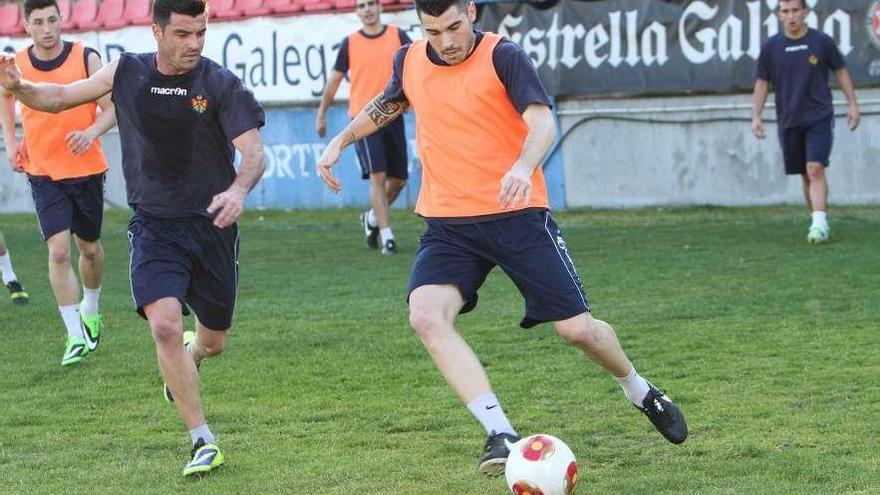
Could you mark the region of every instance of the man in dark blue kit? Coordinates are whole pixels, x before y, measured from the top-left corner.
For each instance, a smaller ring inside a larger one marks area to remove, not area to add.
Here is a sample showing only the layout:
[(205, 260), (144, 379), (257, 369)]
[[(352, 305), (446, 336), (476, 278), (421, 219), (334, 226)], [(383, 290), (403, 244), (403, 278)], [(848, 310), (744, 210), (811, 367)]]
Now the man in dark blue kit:
[(776, 12), (784, 28), (783, 32), (769, 38), (763, 46), (758, 60), (753, 98), (752, 131), (759, 140), (765, 137), (761, 115), (772, 82), (774, 88), (779, 140), (782, 147), (786, 175), (801, 175), (806, 203), (812, 214), (812, 221), (806, 240), (811, 244), (821, 244), (828, 240), (830, 232), (826, 214), (828, 188), (825, 171), (828, 166), (833, 141), (834, 113), (831, 93), (828, 85), (829, 71), (834, 72), (849, 103), (848, 122), (851, 131), (859, 126), (860, 115), (854, 89), (843, 57), (831, 37), (808, 27), (804, 22), (808, 12), (805, 0), (780, 0)]
[[(128, 200), (134, 211), (128, 232), (131, 248), (130, 276), (133, 296), (138, 312), (148, 320), (155, 341), (159, 365), (166, 383), (166, 398), (173, 401), (190, 431), (193, 444), (192, 459), (183, 470), (185, 476), (212, 471), (223, 463), (223, 457), (203, 416), (197, 368), (202, 359), (221, 353), (231, 324), (237, 283), (238, 232), (235, 222), (243, 210), (245, 197), (261, 177), (265, 167), (259, 130), (264, 124), (264, 112), (252, 93), (231, 72), (201, 56), (207, 27), (206, 0), (154, 0), (152, 30), (157, 43), (157, 52), (141, 54), (126, 53), (85, 80), (65, 85), (39, 84), (23, 81), (11, 55), (0, 55), (0, 83), (24, 104), (41, 111), (60, 112), (110, 93), (116, 106)], [(196, 314), (196, 333), (183, 332), (182, 305), (185, 301)], [(236, 148), (243, 156), (237, 173), (232, 164)]]

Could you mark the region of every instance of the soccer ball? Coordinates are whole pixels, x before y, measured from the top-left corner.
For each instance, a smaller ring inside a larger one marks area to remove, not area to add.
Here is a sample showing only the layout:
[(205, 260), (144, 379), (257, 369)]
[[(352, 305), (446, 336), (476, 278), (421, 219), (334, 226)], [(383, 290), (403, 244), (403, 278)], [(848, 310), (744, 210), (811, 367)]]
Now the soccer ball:
[(577, 482), (578, 468), (575, 457), (571, 450), (561, 439), (545, 434), (537, 434), (523, 438), (514, 444), (507, 444), (510, 452), (505, 469), (505, 475), (508, 487), (514, 495), (568, 495), (573, 493)]

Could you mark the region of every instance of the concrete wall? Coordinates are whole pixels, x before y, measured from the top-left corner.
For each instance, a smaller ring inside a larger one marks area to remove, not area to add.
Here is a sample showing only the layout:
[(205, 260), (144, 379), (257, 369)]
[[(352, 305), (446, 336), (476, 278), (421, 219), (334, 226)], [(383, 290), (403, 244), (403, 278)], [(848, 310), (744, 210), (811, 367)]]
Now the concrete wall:
[[(800, 177), (785, 177), (775, 124), (767, 122), (775, 117), (775, 111), (769, 104), (764, 113), (767, 139), (760, 141), (752, 137), (750, 122), (751, 94), (659, 98), (575, 100), (561, 102), (558, 108), (561, 132), (572, 131), (562, 143), (566, 207), (633, 207), (655, 205), (749, 205), (804, 202)], [(830, 201), (834, 203), (880, 203), (880, 89), (858, 90), (863, 115), (861, 127), (854, 134), (846, 128), (846, 105), (838, 106), (833, 152), (829, 169)], [(690, 123), (635, 122), (615, 119), (655, 119), (681, 121)], [(843, 94), (836, 90), (834, 98), (843, 100)], [(591, 119), (573, 128), (583, 118)], [(714, 122), (697, 122), (708, 119), (721, 119)]]
[[(568, 207), (633, 207), (657, 205), (751, 205), (785, 203), (802, 203), (801, 179), (784, 176), (773, 116), (775, 111), (769, 106), (764, 113), (768, 138), (760, 142), (751, 135), (749, 119), (751, 100), (750, 94), (683, 97), (560, 101), (557, 107), (561, 132), (571, 131), (555, 154), (562, 157), (564, 198), (564, 205)], [(838, 117), (831, 166), (828, 171), (832, 203), (880, 203), (880, 139), (871, 137), (880, 135), (880, 89), (859, 90), (863, 114), (862, 125), (854, 134), (848, 131), (845, 117)], [(9, 170), (4, 149), (0, 155), (0, 212), (33, 211), (30, 194), (23, 176)], [(109, 206), (126, 207), (124, 185), (120, 168), (120, 152), (118, 136), (115, 129), (102, 138), (111, 165), (105, 195)], [(638, 122), (621, 119), (669, 120), (683, 123)], [(837, 114), (845, 114), (846, 106), (838, 106)], [(334, 207), (339, 205), (316, 203), (312, 206)], [(367, 195), (362, 194), (362, 204), (367, 205)], [(698, 122), (706, 119), (720, 119), (713, 122)], [(316, 181), (315, 188), (324, 189)], [(582, 119), (590, 119), (576, 126)]]

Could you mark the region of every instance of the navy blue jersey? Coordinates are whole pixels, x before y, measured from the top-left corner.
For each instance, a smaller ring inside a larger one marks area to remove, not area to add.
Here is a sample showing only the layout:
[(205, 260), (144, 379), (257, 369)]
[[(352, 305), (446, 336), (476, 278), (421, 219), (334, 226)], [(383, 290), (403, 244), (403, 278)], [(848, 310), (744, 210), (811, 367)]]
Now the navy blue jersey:
[[(344, 74), (348, 71), (350, 66), (349, 57), (348, 37), (346, 36), (340, 44), (340, 46), (334, 66), (334, 70)], [(401, 45), (409, 44), (412, 41), (403, 29), (398, 28), (398, 35)], [(362, 30), (360, 30), (360, 34), (367, 38), (377, 38), (381, 36), (385, 33), (387, 26), (383, 26), (382, 32), (372, 35), (366, 33)]]
[(232, 72), (203, 56), (193, 70), (181, 75), (167, 76), (156, 70), (155, 53), (134, 54), (122, 53), (116, 70), (112, 92), (121, 141), (123, 168), (129, 203), (138, 212), (151, 216), (173, 218), (208, 216), (206, 209), (214, 195), (227, 189), (235, 178), (233, 140), (245, 132), (263, 126), (265, 121), (264, 111), (253, 95)]
[(807, 34), (798, 40), (789, 39), (782, 33), (770, 37), (763, 46), (757, 63), (756, 78), (770, 82), (775, 92), (775, 100), (777, 117), (780, 128), (787, 128), (810, 125), (833, 114), (832, 97), (828, 83), (830, 71), (836, 71), (846, 66), (845, 60), (831, 37), (824, 33), (813, 29), (808, 29)]
[[(493, 63), (497, 76), (504, 86), (510, 100), (519, 113), (523, 113), (529, 105), (535, 103), (551, 106), (551, 102), (531, 60), (522, 48), (511, 40), (504, 38), (495, 47), (493, 53)], [(403, 89), (403, 68), (405, 56), (411, 45), (405, 45), (395, 54), (393, 62), (393, 75), (384, 91), (385, 97), (391, 101), (403, 101), (407, 99)], [(428, 42), (426, 46), (427, 54), (432, 63), (443, 66), (447, 65)], [(476, 36), (474, 50), (483, 39), (483, 32), (475, 31)]]

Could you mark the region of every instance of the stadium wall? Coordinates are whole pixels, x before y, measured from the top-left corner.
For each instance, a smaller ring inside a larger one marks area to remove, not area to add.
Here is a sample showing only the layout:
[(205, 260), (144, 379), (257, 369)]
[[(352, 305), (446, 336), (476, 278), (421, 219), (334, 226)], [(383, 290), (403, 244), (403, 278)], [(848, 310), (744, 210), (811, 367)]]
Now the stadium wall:
[[(751, 133), (751, 94), (684, 97), (568, 100), (559, 105), (561, 132), (567, 134), (561, 148), (564, 163), (565, 205), (569, 207), (635, 207), (661, 205), (755, 205), (803, 202), (801, 179), (784, 175), (782, 156), (776, 133), (774, 108), (770, 104), (764, 111), (767, 138), (759, 141)], [(876, 166), (880, 148), (880, 89), (863, 89), (858, 91), (863, 116), (861, 125), (854, 133), (848, 130), (842, 92), (834, 91), (838, 101), (833, 150), (828, 171), (831, 203), (880, 203), (880, 169)]]
[[(624, 207), (703, 204), (742, 205), (801, 202), (800, 182), (782, 175), (781, 156), (771, 125), (768, 139), (760, 142), (751, 137), (748, 122), (750, 96), (736, 95), (664, 97), (561, 97), (555, 108), (564, 139), (545, 164), (552, 207)], [(345, 189), (336, 196), (328, 191), (314, 173), (315, 164), (327, 141), (316, 136), (313, 127), (316, 103), (344, 36), (359, 26), (352, 14), (324, 14), (292, 17), (264, 17), (212, 24), (204, 54), (238, 74), (267, 107), (267, 125), (263, 131), (268, 170), (247, 201), (250, 208), (317, 208), (367, 205), (367, 183), (361, 180), (353, 151), (346, 153), (337, 169)], [(880, 90), (864, 88), (858, 92), (866, 115), (861, 129), (852, 135), (839, 120), (830, 176), (833, 202), (880, 203), (880, 174), (872, 163), (878, 147), (868, 137), (877, 132)], [(109, 61), (124, 51), (150, 51), (154, 43), (148, 26), (65, 35), (95, 47)], [(30, 195), (23, 177), (0, 165), (0, 211), (32, 211)], [(112, 167), (107, 180), (107, 201), (110, 206), (126, 206), (118, 137), (113, 130), (103, 140)], [(408, 115), (411, 181), (397, 207), (410, 208), (414, 203), (420, 181), (420, 165), (414, 151), (412, 116)], [(387, 13), (385, 20), (407, 29), (414, 38), (421, 34), (413, 11)], [(348, 120), (342, 103), (328, 114), (329, 133), (340, 130)], [(0, 47), (11, 51), (28, 45), (29, 38), (0, 38)], [(348, 88), (344, 83), (337, 97), (346, 98)], [(771, 108), (764, 115), (771, 119)]]

